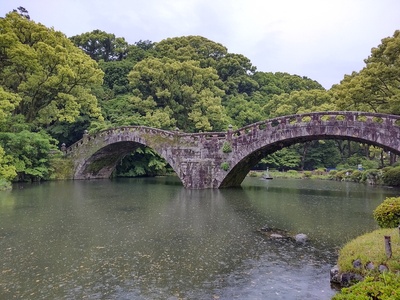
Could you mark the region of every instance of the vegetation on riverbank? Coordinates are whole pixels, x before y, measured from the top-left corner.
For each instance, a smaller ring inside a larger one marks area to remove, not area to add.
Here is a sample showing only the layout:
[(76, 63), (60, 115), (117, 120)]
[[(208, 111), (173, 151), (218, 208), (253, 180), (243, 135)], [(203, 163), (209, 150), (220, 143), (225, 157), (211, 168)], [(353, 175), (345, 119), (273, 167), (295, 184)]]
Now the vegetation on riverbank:
[(345, 245), (339, 252), (338, 266), (340, 274), (358, 274), (363, 280), (357, 283), (352, 281), (353, 286), (344, 289), (332, 299), (400, 299), (400, 197), (388, 197), (373, 212), (374, 218), (382, 228), (358, 237)]
[[(368, 276), (374, 276), (379, 275), (378, 266), (383, 265), (389, 269), (389, 271), (395, 273), (400, 271), (400, 237), (398, 228), (382, 228), (360, 236), (346, 244), (339, 252), (338, 264), (340, 272), (347, 273), (354, 273), (362, 275), (363, 277)], [(385, 244), (384, 237), (387, 236), (391, 236), (392, 257), (388, 258), (385, 251)], [(360, 267), (355, 267), (354, 262), (358, 260), (361, 262)], [(375, 268), (371, 269), (366, 267), (369, 264)]]
[[(400, 299), (400, 240), (398, 228), (387, 228), (383, 229), (379, 229), (356, 238), (345, 245), (340, 251), (338, 262), (340, 272), (358, 274), (365, 279), (349, 287), (343, 288), (341, 292), (333, 297), (334, 300), (345, 299)], [(389, 259), (386, 253), (384, 236), (391, 236), (392, 255)], [(379, 271), (379, 266), (389, 269)], [(358, 264), (354, 263), (357, 260)]]

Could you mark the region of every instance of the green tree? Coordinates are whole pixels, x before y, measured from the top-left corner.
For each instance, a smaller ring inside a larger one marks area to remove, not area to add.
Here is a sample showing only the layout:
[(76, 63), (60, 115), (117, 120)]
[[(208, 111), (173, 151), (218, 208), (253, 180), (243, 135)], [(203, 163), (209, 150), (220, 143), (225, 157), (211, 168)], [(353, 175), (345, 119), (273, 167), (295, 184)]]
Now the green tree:
[(56, 141), (44, 133), (34, 133), (27, 131), (23, 131), (18, 133), (4, 133), (0, 132), (0, 145), (6, 154), (6, 161), (11, 166), (15, 166), (15, 169), (18, 175), (17, 179), (20, 181), (35, 181), (43, 179), (47, 179), (51, 171), (50, 156), (50, 152), (56, 149)]
[(300, 155), (297, 152), (294, 148), (290, 147), (288, 148), (284, 148), (269, 155), (262, 159), (260, 162), (261, 165), (265, 165), (267, 167), (274, 168), (282, 170), (294, 169), (298, 169), (300, 165), (301, 159)]
[(265, 113), (271, 117), (274, 117), (287, 115), (303, 113), (317, 111), (324, 111), (335, 110), (335, 106), (333, 103), (333, 99), (329, 92), (322, 90), (303, 90), (301, 91), (295, 91), (289, 94), (285, 93), (278, 95), (274, 95), (267, 103), (264, 107)]
[(20, 98), (18, 105), (13, 111), (13, 115), (22, 114), (27, 122), (39, 126), (48, 126), (57, 122), (74, 122), (79, 115), (88, 115), (95, 118), (101, 117), (100, 110), (97, 104), (97, 99), (91, 93), (91, 86), (101, 84), (103, 73), (98, 67), (96, 62), (91, 59), (69, 41), (64, 34), (29, 20), (15, 12), (13, 12), (0, 19), (0, 70), (0, 85), (6, 93), (14, 94), (16, 98)]
[(332, 90), (335, 96), (338, 108), (342, 110), (358, 110), (396, 114), (400, 114), (400, 88), (399, 84), (400, 78), (400, 31), (396, 30), (393, 37), (384, 38), (379, 46), (371, 50), (371, 54), (365, 61), (365, 67), (359, 72), (354, 72), (350, 75), (346, 75), (339, 85), (334, 86)]
[(97, 29), (93, 31), (70, 37), (70, 39), (75, 45), (81, 49), (93, 59), (97, 61), (103, 60), (104, 61), (110, 61), (121, 60), (126, 57), (129, 50), (129, 45), (124, 38), (118, 37), (118, 38), (113, 34), (102, 31)]
[(216, 63), (227, 54), (227, 49), (222, 45), (200, 36), (184, 36), (182, 37), (168, 38), (156, 44), (155, 47), (156, 56), (160, 58), (170, 58), (181, 62), (194, 60), (199, 62), (199, 67), (204, 68), (211, 67), (215, 67)]
[(3, 179), (7, 181), (12, 181), (17, 175), (15, 166), (11, 164), (12, 158), (12, 157), (8, 155), (6, 155), (4, 150), (0, 145), (0, 182), (2, 178)]
[(225, 129), (227, 121), (221, 102), (221, 98), (225, 92), (219, 87), (221, 84), (214, 68), (201, 68), (198, 61), (184, 61), (182, 62), (170, 59), (164, 59), (148, 58), (136, 64), (128, 77), (133, 88), (135, 96), (142, 100), (155, 105), (156, 110), (169, 114), (169, 120), (175, 120), (174, 126), (189, 132), (219, 130)]
[(221, 80), (224, 82), (225, 90), (227, 94), (244, 94), (250, 95), (259, 88), (259, 84), (252, 77), (257, 68), (251, 64), (250, 60), (246, 57), (240, 54), (234, 54), (228, 53), (223, 57), (219, 59), (215, 67)]
[(107, 62), (101, 61), (99, 64), (104, 73), (104, 80), (103, 87), (112, 91), (112, 95), (117, 95), (129, 93), (131, 89), (129, 84), (128, 75), (132, 69), (135, 63), (131, 61), (127, 60), (123, 60), (121, 61), (111, 61)]
[(16, 108), (21, 100), (21, 99), (18, 94), (7, 92), (0, 85), (0, 129), (2, 124), (10, 117), (12, 113)]
[(226, 111), (227, 115), (231, 118), (231, 124), (238, 128), (266, 119), (266, 117), (263, 113), (262, 107), (257, 103), (251, 100), (252, 98), (242, 94), (238, 94), (240, 95), (230, 96), (226, 97), (230, 100), (226, 100)]

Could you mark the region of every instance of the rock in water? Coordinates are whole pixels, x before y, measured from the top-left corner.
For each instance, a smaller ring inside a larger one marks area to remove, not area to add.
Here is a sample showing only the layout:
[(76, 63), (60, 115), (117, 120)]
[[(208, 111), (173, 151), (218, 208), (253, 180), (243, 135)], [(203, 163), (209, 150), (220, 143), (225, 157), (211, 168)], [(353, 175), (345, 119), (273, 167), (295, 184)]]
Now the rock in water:
[(301, 234), (297, 234), (295, 237), (296, 242), (299, 243), (305, 244), (308, 239), (308, 236), (306, 234), (300, 233)]

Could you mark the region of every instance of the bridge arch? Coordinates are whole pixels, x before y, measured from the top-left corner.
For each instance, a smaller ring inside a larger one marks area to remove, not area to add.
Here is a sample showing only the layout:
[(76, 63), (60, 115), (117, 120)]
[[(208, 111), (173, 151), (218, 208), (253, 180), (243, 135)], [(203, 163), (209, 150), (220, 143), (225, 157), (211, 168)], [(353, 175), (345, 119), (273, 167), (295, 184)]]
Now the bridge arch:
[(169, 153), (171, 150), (170, 146), (176, 142), (175, 133), (168, 131), (142, 126), (130, 126), (126, 127), (122, 127), (106, 130), (94, 135), (90, 135), (85, 133), (82, 139), (66, 149), (65, 154), (74, 161), (75, 165), (73, 173), (73, 179), (90, 179), (109, 178), (116, 167), (117, 163), (121, 161), (127, 154), (131, 153), (141, 146), (145, 146), (151, 148), (158, 154), (176, 171), (178, 170), (173, 156)]
[(400, 155), (400, 116), (361, 112), (318, 112), (280, 117), (255, 123), (234, 131), (198, 133), (181, 133), (177, 131), (169, 131), (140, 126), (121, 127), (107, 130), (91, 136), (86, 134), (84, 138), (65, 150), (66, 157), (72, 160), (73, 168), (72, 179), (108, 178), (118, 162), (128, 153), (142, 145), (152, 148), (171, 165), (186, 188), (195, 189), (239, 186), (251, 168), (267, 155), (288, 146), (298, 143), (314, 140), (339, 139), (356, 141), (377, 146), (394, 153)]
[(376, 146), (400, 155), (400, 116), (373, 113), (357, 112), (317, 112), (304, 114), (286, 116), (255, 123), (235, 131), (231, 133), (232, 148), (241, 149), (241, 151), (234, 151), (241, 154), (231, 158), (230, 163), (232, 167), (222, 181), (219, 187), (237, 186), (241, 184), (248, 172), (264, 157), (286, 147), (299, 143), (315, 140), (349, 140)]

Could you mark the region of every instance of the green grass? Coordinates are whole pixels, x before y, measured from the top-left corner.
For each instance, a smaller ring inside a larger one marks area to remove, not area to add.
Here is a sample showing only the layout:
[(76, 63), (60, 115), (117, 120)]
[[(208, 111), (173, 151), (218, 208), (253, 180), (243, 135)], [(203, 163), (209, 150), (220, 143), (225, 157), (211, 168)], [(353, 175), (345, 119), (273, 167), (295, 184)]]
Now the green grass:
[[(295, 179), (306, 179), (304, 178), (313, 179), (317, 179), (326, 180), (330, 179), (328, 175), (329, 174), (316, 174), (313, 172), (309, 173), (305, 173), (311, 171), (306, 171), (302, 172), (300, 171), (290, 170), (286, 172), (282, 172), (271, 170), (273, 171), (268, 171), (269, 175), (273, 178)], [(254, 177), (261, 177), (265, 171), (250, 171), (251, 172), (247, 176)]]
[[(384, 265), (388, 267), (390, 272), (396, 272), (400, 271), (400, 237), (398, 228), (390, 228), (388, 229), (379, 229), (369, 233), (362, 235), (347, 243), (339, 252), (338, 264), (340, 272), (350, 272), (357, 273), (363, 276), (372, 275), (376, 272), (379, 265)], [(388, 258), (386, 254), (385, 247), (384, 236), (391, 236), (392, 257)], [(365, 266), (371, 261), (376, 268), (371, 271), (364, 268), (366, 267), (358, 268), (353, 268), (353, 262), (358, 259), (361, 261), (362, 265)]]

